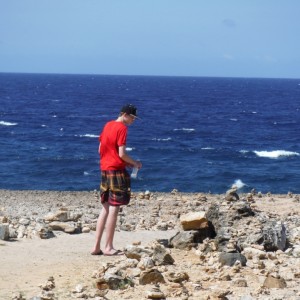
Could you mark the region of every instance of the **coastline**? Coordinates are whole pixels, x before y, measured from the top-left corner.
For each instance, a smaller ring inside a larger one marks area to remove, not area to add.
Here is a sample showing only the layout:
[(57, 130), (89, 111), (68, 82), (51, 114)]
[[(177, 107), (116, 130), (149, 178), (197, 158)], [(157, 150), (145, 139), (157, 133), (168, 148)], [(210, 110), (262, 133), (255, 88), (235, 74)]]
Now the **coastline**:
[[(124, 258), (115, 257), (91, 256), (89, 252), (94, 241), (94, 229), (96, 220), (101, 207), (97, 191), (72, 191), (0, 190), (0, 217), (6, 217), (11, 227), (17, 227), (28, 219), (28, 224), (22, 226), (27, 228), (23, 237), (17, 237), (8, 241), (0, 240), (0, 255), (1, 259), (0, 280), (0, 299), (12, 299), (12, 295), (16, 293), (22, 293), (27, 300), (41, 293), (39, 285), (45, 283), (50, 276), (55, 277), (55, 294), (58, 299), (70, 299), (73, 290), (79, 285), (96, 294), (94, 272), (100, 269), (106, 264), (115, 264)], [(213, 201), (227, 205), (224, 200), (226, 194), (182, 193), (175, 190), (169, 193), (153, 192), (134, 192), (129, 206), (123, 208), (118, 219), (116, 235), (116, 247), (121, 248), (140, 242), (144, 247), (159, 239), (169, 239), (177, 232), (181, 230), (179, 216), (194, 211), (207, 210)], [(287, 288), (280, 290), (268, 289), (269, 295), (264, 295), (260, 290), (266, 274), (255, 268), (249, 267), (239, 271), (238, 277), (247, 279), (247, 287), (232, 286), (232, 281), (224, 281), (221, 275), (216, 279), (216, 275), (219, 271), (217, 265), (207, 265), (203, 268), (198, 253), (200, 248), (195, 248), (188, 250), (171, 249), (171, 254), (175, 260), (175, 265), (180, 271), (189, 273), (190, 280), (185, 286), (191, 293), (188, 299), (206, 299), (215, 292), (213, 285), (224, 291), (231, 289), (232, 295), (228, 294), (227, 299), (239, 299), (244, 295), (249, 295), (254, 291), (258, 292), (253, 299), (271, 299), (277, 295), (290, 295), (290, 299), (300, 296), (300, 284), (299, 273), (295, 273), (293, 257), (280, 253), (276, 260), (280, 262), (271, 267), (279, 266), (278, 273), (286, 278)], [(290, 233), (294, 229), (300, 227), (297, 220), (300, 213), (300, 194), (269, 194), (260, 196), (254, 195), (254, 201), (250, 204), (257, 215), (264, 215), (285, 223)], [(35, 235), (35, 226), (51, 213), (55, 213), (60, 210), (81, 214), (80, 220), (81, 226), (91, 229), (85, 233), (75, 234), (70, 234), (60, 231), (55, 231), (55, 238), (41, 239)], [(142, 286), (138, 285), (133, 288), (115, 291), (109, 290), (106, 295), (107, 299), (136, 299), (150, 289), (152, 285)], [(200, 298), (198, 291), (191, 287), (200, 281), (203, 288), (199, 291), (204, 298)], [(168, 296), (170, 285), (161, 284), (161, 288)], [(293, 247), (300, 246), (299, 240), (295, 239)], [(239, 194), (240, 199), (246, 199), (248, 194)], [(170, 296), (166, 299), (177, 299)], [(275, 260), (270, 259), (270, 265)], [(159, 267), (162, 272), (165, 268)]]

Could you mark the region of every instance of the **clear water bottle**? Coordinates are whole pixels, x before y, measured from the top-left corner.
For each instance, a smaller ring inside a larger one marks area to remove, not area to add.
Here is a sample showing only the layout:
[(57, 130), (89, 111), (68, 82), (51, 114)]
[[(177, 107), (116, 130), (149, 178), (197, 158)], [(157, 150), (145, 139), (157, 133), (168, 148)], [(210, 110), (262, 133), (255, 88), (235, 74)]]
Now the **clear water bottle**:
[(131, 178), (137, 178), (138, 168), (134, 167), (133, 167), (131, 175)]

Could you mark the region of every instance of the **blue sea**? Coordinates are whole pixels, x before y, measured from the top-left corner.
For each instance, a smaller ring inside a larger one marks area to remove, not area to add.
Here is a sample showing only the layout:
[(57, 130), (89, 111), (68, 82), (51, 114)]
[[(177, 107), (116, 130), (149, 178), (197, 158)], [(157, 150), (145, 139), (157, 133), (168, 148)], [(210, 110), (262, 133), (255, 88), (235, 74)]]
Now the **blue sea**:
[(130, 103), (137, 105), (140, 119), (128, 128), (127, 153), (144, 164), (139, 172), (137, 179), (132, 179), (132, 191), (152, 191), (169, 192), (175, 189), (182, 192), (200, 192), (223, 193), (235, 183), (244, 193), (253, 189), (266, 193), (300, 193), (300, 79), (272, 79), (130, 76), (29, 74), (12, 74), (0, 73), (0, 189), (81, 191), (99, 189), (99, 170), (98, 137), (106, 121), (116, 119), (123, 104)]

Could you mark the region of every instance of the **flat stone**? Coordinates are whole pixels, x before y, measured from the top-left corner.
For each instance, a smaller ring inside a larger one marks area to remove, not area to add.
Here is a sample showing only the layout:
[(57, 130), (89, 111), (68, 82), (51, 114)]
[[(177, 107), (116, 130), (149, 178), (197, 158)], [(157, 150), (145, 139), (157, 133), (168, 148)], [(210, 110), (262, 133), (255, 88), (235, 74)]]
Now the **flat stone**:
[(188, 230), (195, 230), (208, 227), (208, 221), (205, 216), (205, 212), (203, 211), (199, 211), (201, 212), (193, 212), (183, 215), (180, 216), (180, 222), (182, 226), (183, 230), (187, 231)]

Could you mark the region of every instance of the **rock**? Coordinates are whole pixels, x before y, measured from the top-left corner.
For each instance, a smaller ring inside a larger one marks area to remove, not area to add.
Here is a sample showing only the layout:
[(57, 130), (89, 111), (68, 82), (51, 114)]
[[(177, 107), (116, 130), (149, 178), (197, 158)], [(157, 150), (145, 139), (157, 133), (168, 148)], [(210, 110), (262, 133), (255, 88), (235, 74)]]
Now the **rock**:
[(231, 187), (232, 188), (228, 190), (225, 195), (225, 200), (229, 202), (232, 201), (238, 201), (239, 199), (239, 197), (237, 193), (237, 189), (238, 189), (236, 185), (234, 185)]
[(130, 258), (140, 260), (142, 256), (150, 256), (152, 255), (152, 251), (142, 246), (138, 246), (130, 245), (125, 247), (124, 252), (127, 258)]
[(52, 222), (52, 221), (67, 222), (72, 221), (77, 222), (82, 215), (82, 213), (74, 213), (64, 209), (61, 209), (55, 213), (52, 213), (44, 217), (45, 221)]
[(37, 233), (40, 238), (43, 239), (47, 239), (55, 237), (54, 233), (53, 233), (52, 229), (51, 229), (47, 227), (41, 227), (38, 231), (38, 233)]
[(142, 257), (139, 263), (138, 262), (138, 267), (142, 270), (149, 269), (153, 267), (154, 266), (154, 262), (151, 257)]
[(103, 278), (105, 283), (106, 283), (110, 290), (126, 289), (129, 286), (134, 286), (133, 282), (132, 280), (128, 278), (124, 278), (120, 276), (113, 274), (108, 274), (105, 274)]
[(26, 218), (22, 218), (19, 220), (19, 224), (27, 226), (30, 224), (30, 219)]
[(259, 250), (251, 247), (248, 247), (244, 248), (243, 252), (242, 252), (245, 256), (247, 259), (251, 259), (255, 257), (259, 258), (260, 259), (266, 259), (267, 257), (267, 253), (264, 251)]
[(247, 286), (247, 281), (244, 279), (237, 279), (233, 281), (233, 284), (238, 287), (247, 287), (248, 285)]
[(165, 274), (167, 280), (171, 282), (177, 283), (181, 283), (181, 282), (189, 280), (189, 277), (187, 273), (185, 272), (168, 272), (167, 274), (166, 272), (166, 276)]
[(165, 295), (164, 294), (160, 289), (158, 285), (157, 285), (151, 289), (152, 290), (146, 292), (146, 297), (149, 299), (165, 299)]
[(174, 263), (174, 259), (173, 258), (167, 250), (161, 245), (156, 245), (154, 249), (153, 255), (152, 258), (156, 265), (171, 265)]
[(278, 278), (272, 277), (270, 274), (265, 280), (263, 284), (264, 287), (269, 288), (277, 288), (282, 289), (287, 287), (287, 285), (284, 279), (285, 278), (280, 277)]
[(161, 283), (165, 283), (165, 280), (162, 274), (156, 269), (152, 269), (147, 271), (142, 272), (140, 277), (139, 280), (139, 284), (143, 285), (150, 284)]
[(63, 231), (67, 233), (74, 233), (76, 232), (76, 228), (72, 223), (68, 223), (55, 221), (50, 223), (49, 222), (49, 226), (52, 230)]
[(8, 218), (5, 216), (0, 216), (0, 224), (3, 223), (8, 223)]
[(90, 228), (86, 226), (87, 227), (83, 227), (82, 229), (82, 233), (89, 233), (90, 232)]
[(180, 216), (180, 222), (184, 231), (191, 230), (197, 230), (203, 228), (207, 228), (208, 226), (208, 221), (205, 216), (205, 212), (204, 211), (201, 211), (197, 212), (191, 212), (187, 214), (183, 215)]
[[(230, 206), (226, 205), (222, 205), (217, 202), (213, 202), (211, 206), (208, 209), (206, 216), (210, 224), (211, 224), (212, 230), (216, 234), (215, 240), (216, 246), (219, 251), (227, 251), (227, 244), (233, 236), (233, 231), (236, 225), (237, 227), (240, 220), (244, 218), (250, 217), (254, 215), (253, 211), (248, 203), (243, 201), (239, 201), (235, 202), (232, 202)], [(241, 241), (238, 243), (242, 243), (242, 239)]]
[(169, 243), (170, 247), (172, 247), (180, 249), (191, 249), (191, 248), (196, 246), (198, 243), (202, 243), (206, 238), (209, 238), (213, 236), (213, 233), (210, 228), (202, 228), (204, 229), (179, 232), (174, 236), (170, 239)]
[(286, 243), (287, 239), (286, 234), (286, 229), (283, 223), (282, 222), (272, 221), (268, 221), (263, 228), (262, 232), (263, 236), (263, 240), (262, 243), (266, 251), (275, 251), (280, 250), (284, 251), (286, 247)]
[(219, 256), (219, 262), (223, 265), (232, 266), (237, 262), (235, 261), (240, 261), (242, 266), (245, 266), (247, 261), (246, 257), (243, 255), (239, 253), (221, 253)]
[(5, 224), (0, 224), (0, 240), (9, 240), (9, 225), (4, 223)]

